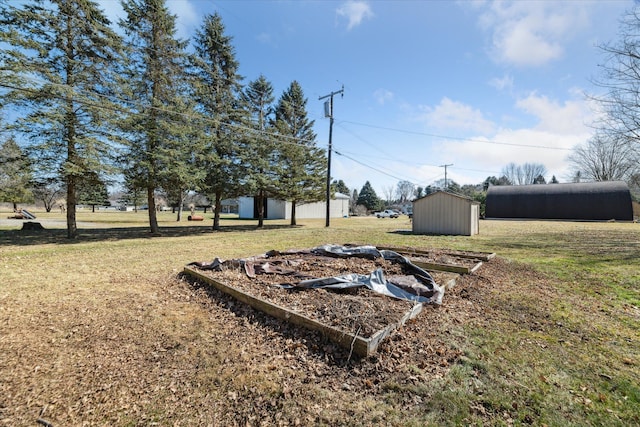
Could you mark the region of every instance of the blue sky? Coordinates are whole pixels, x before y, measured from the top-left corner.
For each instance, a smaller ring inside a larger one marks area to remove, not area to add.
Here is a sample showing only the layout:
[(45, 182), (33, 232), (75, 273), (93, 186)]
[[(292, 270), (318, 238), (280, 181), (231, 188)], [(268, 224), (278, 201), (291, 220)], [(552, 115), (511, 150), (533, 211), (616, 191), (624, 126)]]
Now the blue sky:
[[(571, 178), (566, 158), (572, 147), (589, 139), (598, 109), (584, 94), (598, 92), (592, 82), (604, 57), (597, 44), (617, 40), (619, 18), (634, 5), (632, 1), (416, 1), (252, 1), (168, 0), (168, 6), (178, 17), (179, 37), (190, 38), (206, 14), (218, 11), (233, 42), (245, 84), (263, 74), (273, 85), (277, 99), (293, 80), (299, 81), (307, 97), (309, 118), (314, 120), (319, 145), (327, 147), (330, 121), (324, 117), (323, 102), (317, 99), (344, 86), (344, 97), (334, 97), (332, 176), (359, 190), (368, 179), (380, 197), (401, 179), (425, 186), (445, 177), (443, 165), (448, 163), (447, 176), (460, 184), (474, 184), (499, 173), (505, 164), (542, 163), (548, 169), (547, 181), (554, 175), (563, 183)], [(113, 21), (123, 16), (118, 1), (106, 0), (99, 2)]]

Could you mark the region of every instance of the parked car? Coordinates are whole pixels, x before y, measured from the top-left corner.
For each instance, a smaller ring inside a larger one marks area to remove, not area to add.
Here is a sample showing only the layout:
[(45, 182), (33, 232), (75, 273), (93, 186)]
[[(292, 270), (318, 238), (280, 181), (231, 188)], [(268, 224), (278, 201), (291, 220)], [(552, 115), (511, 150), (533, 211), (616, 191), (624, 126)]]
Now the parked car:
[(396, 211), (392, 210), (386, 210), (379, 212), (375, 212), (375, 216), (378, 218), (397, 218), (400, 216), (399, 215)]

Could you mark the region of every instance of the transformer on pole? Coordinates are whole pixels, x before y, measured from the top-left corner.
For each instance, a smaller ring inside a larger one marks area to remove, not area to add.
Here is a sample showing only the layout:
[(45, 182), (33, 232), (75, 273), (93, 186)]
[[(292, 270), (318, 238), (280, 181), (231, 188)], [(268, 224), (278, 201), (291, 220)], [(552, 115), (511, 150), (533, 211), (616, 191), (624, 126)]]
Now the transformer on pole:
[(332, 130), (334, 118), (333, 115), (333, 99), (334, 95), (341, 94), (342, 98), (344, 94), (344, 84), (341, 89), (337, 91), (334, 91), (327, 95), (318, 98), (318, 100), (329, 98), (329, 100), (324, 102), (324, 107), (325, 117), (331, 118), (330, 119), (329, 140), (328, 145), (327, 170), (326, 187), (326, 221), (325, 226), (330, 227), (330, 207), (331, 191), (330, 187), (331, 183), (331, 164), (332, 142)]

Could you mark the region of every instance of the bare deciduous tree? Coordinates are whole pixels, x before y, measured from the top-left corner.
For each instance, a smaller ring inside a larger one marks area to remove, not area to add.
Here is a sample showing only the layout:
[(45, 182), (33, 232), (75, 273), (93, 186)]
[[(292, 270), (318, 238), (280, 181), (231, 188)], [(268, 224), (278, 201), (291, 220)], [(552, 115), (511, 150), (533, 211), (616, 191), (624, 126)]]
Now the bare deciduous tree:
[(596, 135), (585, 144), (575, 148), (569, 158), (576, 171), (581, 173), (579, 177), (598, 181), (611, 180), (624, 180), (633, 185), (633, 177), (640, 173), (638, 162), (640, 158), (640, 90), (640, 34), (637, 30), (640, 26), (640, 8), (636, 7), (627, 12), (621, 21), (618, 40), (599, 46), (604, 54), (604, 61), (601, 65), (601, 76), (594, 82), (604, 90), (604, 95), (593, 97), (599, 103), (605, 114), (603, 119), (596, 125), (598, 129)]
[(405, 181), (399, 181), (397, 185), (396, 191), (396, 195), (400, 203), (408, 202), (414, 193), (414, 189), (415, 185), (409, 181), (403, 180)]
[(548, 172), (544, 165), (536, 163), (526, 163), (522, 165), (517, 165), (514, 163), (510, 163), (502, 169), (501, 175), (505, 177), (513, 185), (526, 185), (535, 183), (541, 175), (543, 177)]
[(611, 135), (604, 135), (600, 133), (591, 138), (587, 143), (577, 146), (569, 156), (568, 159), (575, 171), (574, 175), (584, 179), (596, 181), (629, 180), (634, 174), (638, 172), (638, 154), (634, 149), (633, 145), (629, 144), (628, 140)]
[(392, 186), (385, 186), (382, 188), (385, 199), (385, 201), (390, 205), (393, 201), (394, 196), (395, 192), (395, 188)]

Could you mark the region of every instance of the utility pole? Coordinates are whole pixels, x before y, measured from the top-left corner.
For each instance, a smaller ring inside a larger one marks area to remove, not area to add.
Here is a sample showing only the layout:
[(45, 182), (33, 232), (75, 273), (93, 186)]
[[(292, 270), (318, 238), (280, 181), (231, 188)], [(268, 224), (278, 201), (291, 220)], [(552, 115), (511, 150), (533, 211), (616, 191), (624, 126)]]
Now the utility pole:
[(342, 98), (344, 94), (344, 84), (341, 89), (337, 91), (334, 91), (327, 95), (318, 98), (319, 101), (330, 97), (330, 101), (325, 101), (324, 105), (325, 117), (329, 117), (330, 119), (329, 139), (328, 146), (327, 170), (326, 187), (326, 221), (325, 226), (330, 227), (330, 207), (331, 191), (330, 187), (331, 183), (331, 164), (332, 142), (332, 129), (334, 120), (333, 113), (333, 99), (334, 95), (341, 94)]
[(449, 189), (448, 188), (447, 173), (447, 167), (449, 166), (453, 166), (453, 164), (443, 164), (445, 165), (440, 165), (440, 167), (444, 167), (445, 171), (445, 190)]

